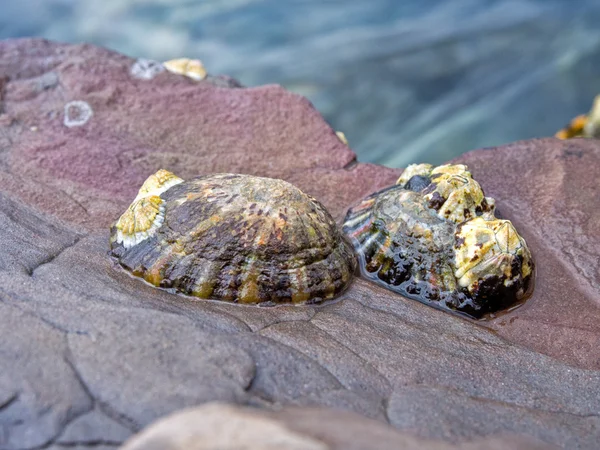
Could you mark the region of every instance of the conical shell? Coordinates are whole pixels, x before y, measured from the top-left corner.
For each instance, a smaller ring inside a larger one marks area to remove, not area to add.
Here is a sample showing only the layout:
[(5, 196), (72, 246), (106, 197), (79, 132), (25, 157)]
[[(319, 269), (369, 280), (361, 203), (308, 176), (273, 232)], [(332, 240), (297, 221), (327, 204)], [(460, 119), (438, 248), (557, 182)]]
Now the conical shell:
[(527, 296), (533, 284), (533, 262), (526, 244), (509, 221), (495, 219), (494, 214), (494, 200), (485, 196), (481, 188), (464, 165), (448, 165), (435, 168), (422, 164), (409, 166), (396, 185), (374, 194), (349, 210), (344, 222), (343, 231), (351, 240), (358, 255), (363, 276), (404, 295), (440, 307), (460, 311), (475, 317), (505, 307)]
[(199, 297), (245, 303), (316, 303), (339, 295), (350, 282), (356, 263), (352, 248), (339, 231), (334, 220), (320, 203), (285, 181), (246, 175), (221, 174), (197, 178), (174, 185), (160, 194), (164, 211), (164, 222), (151, 237), (129, 248), (119, 242), (117, 227), (113, 228), (111, 239), (112, 253), (123, 267), (154, 285)]
[[(458, 227), (455, 239), (455, 276), (460, 287), (467, 289), (472, 296), (477, 297), (499, 295), (506, 297), (512, 295), (518, 299), (524, 297), (529, 286), (524, 281), (529, 279), (533, 273), (533, 264), (530, 252), (524, 240), (518, 233), (510, 221), (506, 220), (484, 220), (481, 216), (465, 222)], [(500, 291), (497, 295), (490, 290)], [(512, 291), (511, 295), (503, 291)]]

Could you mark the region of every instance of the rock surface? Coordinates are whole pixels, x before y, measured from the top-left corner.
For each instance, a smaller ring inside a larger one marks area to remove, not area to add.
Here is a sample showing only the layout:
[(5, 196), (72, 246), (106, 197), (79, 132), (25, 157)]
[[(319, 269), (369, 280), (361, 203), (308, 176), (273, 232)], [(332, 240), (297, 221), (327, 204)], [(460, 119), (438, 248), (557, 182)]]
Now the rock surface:
[(424, 161), (439, 164), (471, 149), (553, 134), (574, 117), (589, 110), (592, 98), (600, 92), (600, 32), (600, 2), (596, 0), (396, 0), (292, 1), (270, 0), (208, 0), (200, 2), (181, 0), (142, 2), (135, 0), (2, 0), (0, 19), (0, 39), (35, 35), (70, 43), (89, 42), (135, 56), (165, 60), (184, 56), (201, 59), (211, 71), (235, 76), (249, 86), (277, 83), (308, 97), (335, 128), (344, 131), (361, 160), (397, 167)]
[[(161, 167), (184, 177), (226, 171), (284, 178), (317, 198), (340, 220), (346, 208), (368, 194), (395, 181), (399, 171), (358, 162), (309, 102), (276, 86), (229, 88), (210, 81), (196, 82), (164, 72), (147, 81), (130, 76), (133, 59), (88, 45), (70, 46), (38, 40), (0, 41), (0, 243), (0, 448), (113, 448), (154, 420), (180, 409), (212, 401), (254, 406), (267, 410), (282, 406), (329, 407), (353, 412), (382, 423), (371, 439), (435, 439), (461, 445), (473, 440), (491, 446), (522, 434), (534, 449), (540, 443), (567, 448), (596, 448), (600, 437), (600, 200), (595, 187), (600, 176), (600, 143), (596, 141), (542, 139), (469, 153), (462, 157), (489, 195), (496, 198), (500, 214), (512, 220), (525, 237), (538, 263), (537, 286), (533, 297), (522, 307), (486, 322), (473, 322), (441, 312), (357, 279), (341, 301), (320, 307), (257, 308), (188, 299), (151, 288), (118, 269), (107, 256), (108, 227), (130, 202), (143, 179)], [(64, 106), (70, 101), (86, 101), (94, 113), (84, 126), (64, 126)], [(322, 422), (288, 419), (306, 424), (301, 436), (319, 439)]]
[[(414, 437), (407, 433), (401, 433), (379, 422), (363, 418), (354, 414), (316, 408), (287, 408), (273, 412), (214, 403), (178, 412), (156, 422), (123, 444), (122, 450), (278, 450), (356, 450), (376, 448), (380, 450), (419, 450), (425, 448), (432, 450), (457, 450), (457, 445)], [(489, 450), (510, 448), (516, 450), (549, 449), (546, 445), (516, 436), (504, 436), (500, 439), (480, 439), (459, 447), (465, 450)]]

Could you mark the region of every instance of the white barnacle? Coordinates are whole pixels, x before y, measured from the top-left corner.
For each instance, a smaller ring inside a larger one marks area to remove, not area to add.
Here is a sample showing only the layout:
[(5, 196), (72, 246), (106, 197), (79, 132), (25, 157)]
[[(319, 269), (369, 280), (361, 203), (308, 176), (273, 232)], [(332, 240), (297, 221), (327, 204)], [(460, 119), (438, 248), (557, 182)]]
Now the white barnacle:
[(163, 63), (164, 68), (168, 71), (175, 74), (183, 75), (196, 81), (204, 80), (207, 76), (207, 72), (201, 61), (197, 59), (179, 58), (167, 61)]
[(64, 108), (64, 125), (69, 128), (81, 126), (88, 122), (93, 115), (93, 111), (90, 105), (86, 102), (77, 100), (78, 101), (72, 101), (66, 104)]
[(153, 79), (157, 75), (165, 70), (163, 64), (157, 61), (148, 59), (140, 58), (133, 64), (130, 70), (130, 74), (135, 78), (147, 80)]
[(135, 201), (119, 219), (115, 225), (117, 232), (117, 243), (122, 243), (125, 248), (130, 248), (153, 236), (162, 225), (164, 221), (165, 212), (164, 201), (158, 196), (148, 196)]
[(341, 142), (346, 145), (348, 145), (348, 141), (344, 133), (340, 131), (335, 131), (336, 135)]
[(126, 249), (130, 248), (155, 235), (159, 228), (162, 226), (165, 219), (165, 205), (160, 195), (172, 187), (184, 181), (172, 173), (161, 168), (154, 174), (147, 178), (140, 189), (137, 196), (127, 210), (119, 219), (115, 225), (117, 231), (116, 236), (116, 242), (123, 245)]

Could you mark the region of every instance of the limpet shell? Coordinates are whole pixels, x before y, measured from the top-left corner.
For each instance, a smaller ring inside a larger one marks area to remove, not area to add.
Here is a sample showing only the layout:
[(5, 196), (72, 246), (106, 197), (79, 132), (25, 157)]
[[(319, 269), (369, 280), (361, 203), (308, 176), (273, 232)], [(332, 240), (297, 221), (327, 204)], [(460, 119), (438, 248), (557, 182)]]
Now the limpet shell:
[(510, 221), (495, 219), (494, 200), (485, 196), (481, 188), (464, 165), (447, 165), (436, 167), (423, 164), (408, 166), (396, 185), (373, 194), (349, 210), (342, 229), (351, 240), (359, 256), (361, 272), (365, 277), (401, 294), (438, 307), (459, 311), (475, 317), (510, 306), (530, 294), (533, 287), (534, 266), (529, 249)]
[(110, 240), (111, 253), (125, 269), (154, 285), (201, 298), (253, 304), (316, 303), (337, 296), (349, 285), (356, 265), (356, 260), (351, 246), (341, 233), (332, 217), (319, 202), (283, 180), (235, 174), (220, 174), (200, 177), (185, 181), (166, 171), (159, 171), (146, 181), (132, 204), (112, 228)]

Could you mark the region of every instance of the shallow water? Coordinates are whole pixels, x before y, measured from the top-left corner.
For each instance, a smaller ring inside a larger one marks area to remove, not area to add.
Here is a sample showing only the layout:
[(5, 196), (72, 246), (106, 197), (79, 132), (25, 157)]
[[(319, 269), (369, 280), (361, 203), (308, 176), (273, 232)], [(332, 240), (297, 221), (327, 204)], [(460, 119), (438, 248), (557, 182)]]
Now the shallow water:
[(470, 149), (491, 146), (522, 139), (552, 135), (575, 115), (588, 111), (600, 85), (600, 0), (257, 0), (153, 0), (0, 0), (0, 37), (41, 36), (67, 42), (92, 42), (130, 55), (164, 60), (182, 56), (201, 58), (211, 73), (228, 73), (247, 85), (278, 83), (309, 98), (336, 130), (344, 131), (360, 160), (400, 167), (412, 162), (440, 163)]

